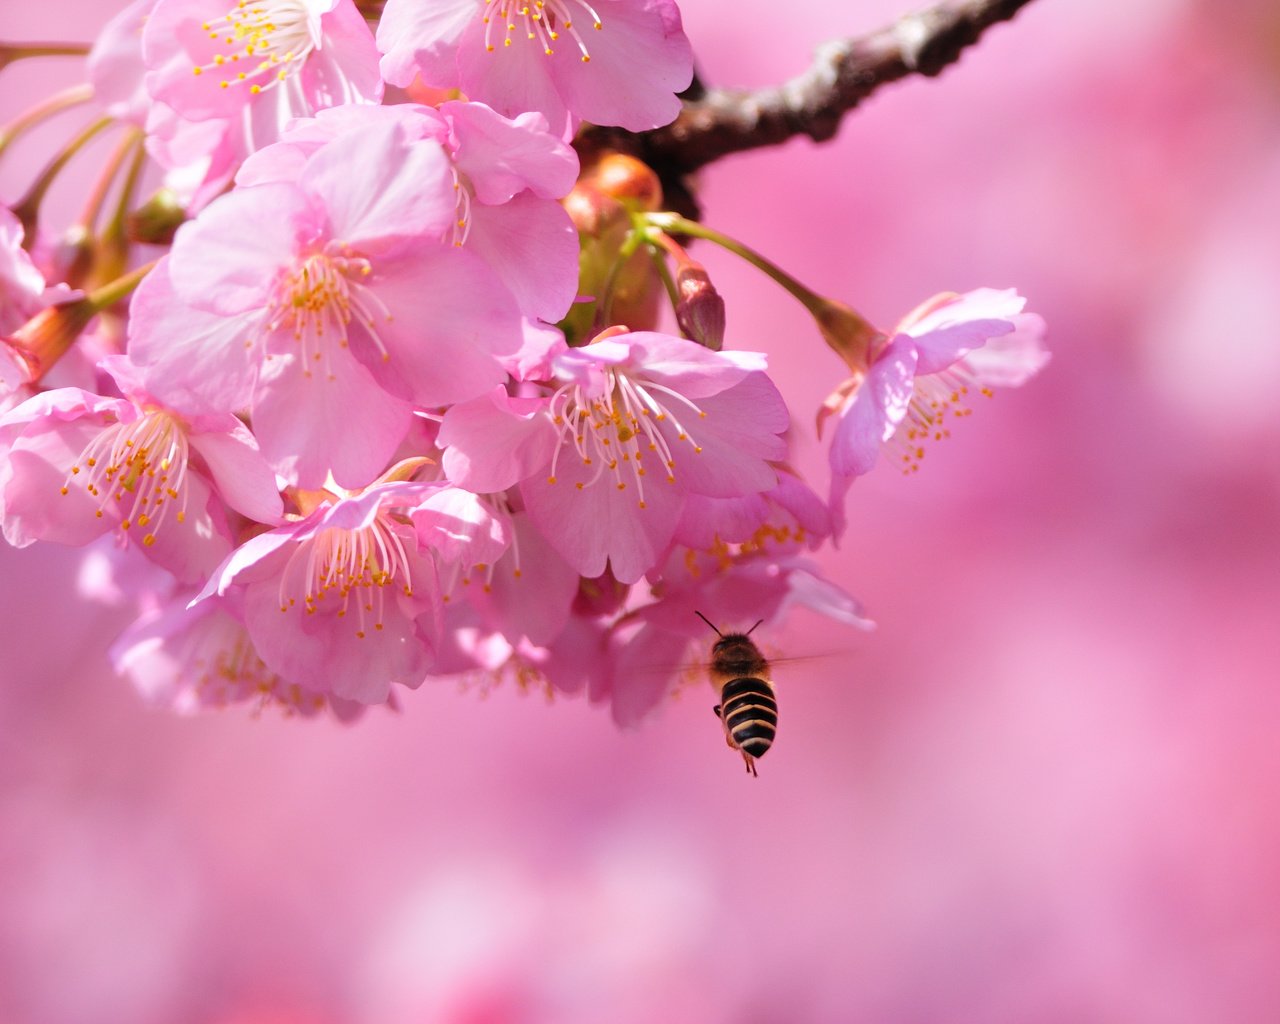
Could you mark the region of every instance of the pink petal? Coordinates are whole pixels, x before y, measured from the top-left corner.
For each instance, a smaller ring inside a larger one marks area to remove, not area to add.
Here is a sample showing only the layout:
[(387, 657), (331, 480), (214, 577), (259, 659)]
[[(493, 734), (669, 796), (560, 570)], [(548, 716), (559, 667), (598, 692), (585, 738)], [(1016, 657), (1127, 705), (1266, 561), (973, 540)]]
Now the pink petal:
[(231, 314), (264, 308), (281, 270), (291, 266), (304, 246), (319, 235), (323, 222), (322, 215), (296, 187), (282, 183), (273, 183), (235, 190), (216, 200), (178, 230), (168, 262), (173, 290), (186, 304), (217, 313)]
[(434, 0), (430, 4), (416, 0), (387, 0), (378, 27), (376, 38), (378, 48), (384, 55), (381, 62), (381, 73), (386, 82), (403, 87), (411, 84), (418, 72), (426, 85), (448, 88), (458, 84), (455, 56), (458, 41), (464, 30), (480, 20), (475, 0)]
[(443, 468), (450, 481), (477, 493), (498, 493), (547, 466), (557, 442), (553, 427), (545, 415), (545, 401), (511, 398), (500, 385), (478, 399), (452, 406), (444, 416), (436, 442), (444, 450)]
[(387, 394), (346, 349), (335, 348), (330, 351), (328, 373), (318, 369), (308, 377), (296, 357), (275, 356), (269, 379), (265, 377), (253, 410), (253, 422), (263, 453), (277, 472), (302, 488), (322, 487), (330, 471), (340, 487), (359, 488), (371, 483), (384, 469), (408, 430), (413, 413), (410, 405)]
[(593, 32), (585, 18), (582, 23), (591, 61), (583, 63), (574, 47), (561, 46), (550, 62), (564, 102), (575, 115), (594, 124), (617, 125), (631, 131), (644, 131), (670, 123), (681, 110), (676, 94), (691, 84), (693, 65), (692, 50), (682, 28), (678, 7), (670, 0), (604, 0), (594, 5), (604, 28)]
[(573, 188), (579, 169), (579, 161), (573, 149), (548, 131), (545, 118), (536, 113), (523, 113), (513, 120), (499, 114), (482, 103), (452, 101), (442, 105), (439, 110), (449, 120), (456, 143), (455, 161), (473, 185), (476, 197), (482, 204), (495, 205), (505, 203), (526, 189), (543, 199), (560, 199)]
[(620, 491), (607, 473), (593, 483), (595, 466), (586, 466), (568, 449), (557, 467), (556, 484), (549, 483), (547, 477), (537, 474), (520, 484), (529, 515), (544, 537), (580, 575), (592, 578), (602, 575), (608, 566), (617, 580), (625, 584), (635, 583), (656, 564), (670, 542), (683, 506), (683, 491), (654, 474), (644, 488), (644, 508), (639, 508), (639, 491), (633, 483)]
[(231, 507), (254, 522), (274, 525), (280, 522), (284, 510), (274, 475), (248, 428), (235, 420), (235, 427), (227, 432), (190, 433), (189, 440), (191, 447), (202, 456), (220, 496)]
[[(308, 194), (316, 197), (328, 213), (328, 236), (359, 249), (364, 255), (385, 254), (401, 251), (408, 245), (438, 239), (456, 220), (456, 202), (449, 159), (437, 143), (426, 141), (408, 144), (399, 122), (381, 120), (345, 133), (310, 156), (299, 185)], [(351, 174), (354, 166), (362, 169), (359, 175)]]
[(524, 194), (501, 206), (472, 206), (472, 227), (465, 246), (485, 261), (514, 296), (524, 316), (551, 322), (557, 321), (567, 313), (577, 294), (579, 267), (579, 244), (577, 232), (563, 207), (552, 201)]
[(455, 248), (431, 247), (399, 261), (383, 261), (368, 284), (392, 316), (377, 329), (391, 358), (385, 362), (356, 321), (351, 324), (352, 348), (387, 390), (428, 408), (468, 400), (505, 381), (506, 375), (495, 356), (515, 352), (523, 341), (521, 320), (512, 298), (478, 257)]
[(142, 370), (147, 391), (162, 398), (173, 408), (182, 409), (191, 404), (204, 408), (211, 404), (231, 411), (247, 407), (256, 382), (262, 346), (248, 347), (245, 342), (255, 336), (264, 314), (256, 309), (233, 317), (194, 308), (181, 301), (169, 281), (171, 257), (165, 257), (144, 279), (130, 300), (129, 354), (133, 362)]
[(909, 336), (899, 334), (872, 365), (865, 379), (842, 408), (832, 439), (829, 455), (832, 472), (838, 475), (852, 477), (869, 472), (877, 460), (881, 444), (890, 438), (905, 415), (910, 401), (916, 363), (916, 351)]

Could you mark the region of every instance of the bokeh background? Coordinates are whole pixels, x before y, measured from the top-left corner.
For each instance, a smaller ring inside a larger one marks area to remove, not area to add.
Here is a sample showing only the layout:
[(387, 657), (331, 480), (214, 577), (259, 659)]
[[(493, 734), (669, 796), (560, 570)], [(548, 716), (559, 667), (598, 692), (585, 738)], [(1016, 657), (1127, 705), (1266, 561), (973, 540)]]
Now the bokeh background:
[[(766, 639), (771, 651), (824, 656), (777, 667), (783, 731), (754, 781), (722, 742), (710, 688), (687, 690), (632, 733), (586, 703), (429, 685), (351, 728), (236, 711), (187, 720), (148, 711), (105, 666), (104, 649), (123, 620), (76, 598), (76, 552), (0, 548), (0, 1019), (15, 1024), (489, 1024), (886, 1022), (1269, 1022), (1280, 1019), (1280, 333), (1280, 9), (1270, 0), (1038, 0), (936, 80), (914, 79), (879, 92), (828, 146), (801, 143), (726, 160), (702, 176), (707, 218), (885, 325), (936, 290), (1017, 286), (1049, 321), (1055, 361), (1038, 381), (987, 403), (908, 480), (882, 468), (852, 489), (848, 540), (824, 563), (880, 624), (860, 635), (799, 615)], [(708, 83), (762, 85), (798, 72), (820, 40), (876, 28), (906, 9), (894, 1), (685, 3), (686, 24)], [(702, 251), (728, 302), (732, 343), (767, 349), (795, 414), (799, 464), (823, 479), (810, 414), (841, 373), (796, 306), (739, 264)], [(91, 0), (2, 5), (0, 37), (88, 40), (119, 5)], [(0, 78), (3, 119), (83, 71), (66, 59), (11, 67)], [(74, 116), (0, 163), (0, 199), (13, 200)]]

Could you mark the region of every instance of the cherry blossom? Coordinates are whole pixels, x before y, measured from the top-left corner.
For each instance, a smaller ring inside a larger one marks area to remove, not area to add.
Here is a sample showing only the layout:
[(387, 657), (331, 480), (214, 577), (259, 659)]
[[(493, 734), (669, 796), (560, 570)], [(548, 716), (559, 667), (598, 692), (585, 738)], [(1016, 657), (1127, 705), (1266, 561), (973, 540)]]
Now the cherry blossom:
[(681, 108), (676, 94), (688, 86), (692, 76), (692, 53), (675, 2), (664, 0), (553, 0), (534, 5), (505, 0), (387, 0), (376, 39), (383, 54), (381, 72), (389, 83), (407, 87), (418, 74), (427, 86), (459, 87), (464, 93), (511, 117), (532, 109), (545, 115), (553, 131), (568, 138), (580, 120), (641, 131), (670, 123)]
[[(514, 299), (478, 257), (441, 240), (456, 218), (451, 163), (438, 144), (410, 143), (395, 122), (378, 122), (343, 134), (310, 155), (297, 182), (273, 181), (232, 191), (179, 231), (172, 253), (144, 282), (135, 299), (130, 350), (156, 387), (173, 395), (191, 393), (222, 407), (250, 409), (262, 448), (282, 475), (303, 487), (321, 486), (330, 474), (340, 486), (361, 487), (380, 473), (409, 428), (414, 408), (467, 400), (506, 378), (497, 355), (517, 352), (524, 340)], [(354, 180), (347, 169), (357, 160), (378, 170)], [(347, 428), (354, 419), (363, 425), (358, 433)]]
[(837, 417), (829, 450), (832, 478), (832, 508), (840, 516), (845, 494), (853, 479), (872, 470), (883, 448), (906, 474), (917, 471), (929, 444), (949, 438), (953, 421), (971, 416), (973, 399), (990, 396), (992, 386), (1016, 386), (1026, 381), (1048, 362), (1041, 340), (1043, 321), (1036, 315), (1022, 313), (1026, 300), (1013, 290), (979, 289), (965, 294), (945, 293), (928, 300), (909, 314), (873, 352), (868, 366), (860, 367), (827, 398), (819, 415), (819, 427), (829, 416)]
[(328, 496), (306, 517), (250, 539), (233, 552), (211, 575), (196, 602), (229, 596), (242, 606), (245, 626), (255, 649), (271, 671), (288, 680), (302, 680), (314, 691), (366, 704), (387, 701), (392, 683), (418, 687), (430, 668), (438, 625), (439, 597), (435, 566), (429, 553), (419, 550), (418, 535), (406, 517), (438, 484), (394, 481), (376, 484), (358, 495)]
[(74, 387), (39, 393), (0, 417), (0, 509), (5, 539), (19, 548), (40, 539), (81, 546), (112, 530), (122, 544), (134, 539), (149, 556), (186, 583), (201, 582), (231, 549), (225, 505), (254, 521), (271, 522), (280, 518), (281, 502), (273, 479), (250, 431), (231, 414), (209, 411), (196, 415), (180, 415), (149, 400), (124, 358), (117, 357), (106, 364), (129, 397), (120, 399), (91, 394)]
[(770, 489), (778, 479), (769, 461), (785, 457), (786, 409), (776, 389), (763, 372), (765, 359), (757, 353), (715, 353), (686, 340), (650, 332), (616, 334), (556, 358), (556, 389), (549, 397), (531, 402), (494, 395), (449, 410), (439, 433), (446, 473), (462, 487), (496, 491), (517, 483), (528, 512), (549, 543), (583, 576), (597, 577), (608, 567), (623, 584), (637, 581), (657, 560), (673, 536), (689, 494), (732, 497)]

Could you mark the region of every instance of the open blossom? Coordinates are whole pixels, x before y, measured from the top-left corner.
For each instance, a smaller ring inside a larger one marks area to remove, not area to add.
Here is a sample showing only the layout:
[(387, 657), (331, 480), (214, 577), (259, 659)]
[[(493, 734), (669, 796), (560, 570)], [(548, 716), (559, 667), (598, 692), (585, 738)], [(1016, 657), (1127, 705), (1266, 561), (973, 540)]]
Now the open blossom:
[(307, 116), (322, 108), (349, 102), (378, 103), (383, 91), (372, 34), (351, 0), (159, 0), (147, 18), (142, 39), (147, 91), (186, 121), (220, 120), (244, 126), (247, 153), (275, 141), (281, 128), (293, 117)]
[(240, 186), (292, 180), (300, 173), (310, 155), (347, 132), (376, 121), (399, 123), (406, 139), (438, 145), (451, 161), (456, 217), (446, 232), (446, 240), (480, 257), (515, 297), (524, 316), (554, 322), (565, 315), (577, 294), (579, 243), (571, 219), (557, 200), (572, 189), (580, 166), (574, 149), (548, 132), (543, 116), (529, 113), (510, 120), (479, 102), (454, 102), (435, 108), (408, 103), (373, 108), (352, 104), (319, 112), (316, 117), (294, 121), (282, 135), (280, 143), (248, 157), (235, 178)]
[(690, 494), (731, 497), (770, 489), (778, 480), (770, 463), (785, 457), (786, 405), (763, 371), (765, 360), (759, 353), (715, 353), (687, 340), (649, 332), (617, 334), (555, 358), (556, 391), (542, 399), (508, 398), (502, 391), (448, 410), (439, 434), (446, 476), (461, 486), (480, 491), (499, 491), (518, 483), (532, 522), (580, 575), (591, 578), (610, 570), (621, 583), (634, 583), (659, 560), (672, 538)]
[(283, 679), (304, 681), (311, 690), (366, 704), (387, 701), (393, 682), (416, 688), (429, 671), (438, 627), (439, 597), (436, 569), (428, 550), (423, 550), (410, 514), (441, 485), (406, 481), (378, 483), (357, 495), (326, 496), (322, 504), (301, 520), (252, 538), (231, 554), (212, 575), (196, 602), (230, 596), (242, 607), (246, 630), (263, 662)]
[(531, 110), (544, 114), (555, 132), (568, 138), (580, 120), (642, 132), (671, 122), (681, 109), (676, 95), (692, 80), (692, 53), (674, 0), (549, 0), (535, 4), (517, 0), (387, 0), (377, 34), (383, 76), (392, 84), (408, 86), (418, 74), (427, 87), (459, 87), (466, 95), (510, 116)]
[(256, 709), (279, 708), (283, 714), (311, 717), (328, 710), (338, 719), (350, 723), (360, 716), (366, 707), (283, 679), (263, 662), (253, 647), (246, 630), (225, 602), (207, 601), (188, 608), (189, 592), (145, 613), (117, 639), (110, 653), (116, 672), (129, 678), (147, 704), (183, 714), (247, 703)]
[(868, 366), (860, 368), (828, 397), (819, 416), (819, 426), (831, 415), (837, 418), (829, 452), (833, 481), (832, 509), (839, 509), (850, 482), (873, 468), (883, 447), (904, 472), (915, 472), (930, 443), (949, 438), (951, 421), (969, 416), (974, 398), (990, 395), (992, 386), (1017, 386), (1033, 376), (1049, 359), (1042, 345), (1043, 321), (1037, 315), (1022, 313), (1026, 301), (1013, 290), (980, 289), (960, 295), (948, 292), (932, 298), (908, 315), (871, 356)]
[(112, 530), (122, 543), (134, 539), (148, 556), (186, 582), (200, 581), (231, 550), (223, 503), (251, 519), (271, 523), (282, 510), (274, 479), (247, 428), (228, 412), (179, 415), (154, 403), (140, 390), (125, 359), (118, 357), (104, 361), (129, 397), (119, 399), (94, 395), (76, 388), (57, 389), (32, 397), (0, 418), (0, 510), (5, 538), (17, 547), (41, 540), (81, 546)]
[[(132, 301), (130, 354), (145, 367), (152, 387), (176, 404), (187, 393), (224, 408), (249, 410), (263, 450), (280, 474), (302, 487), (321, 487), (330, 475), (341, 487), (363, 487), (379, 474), (409, 429), (414, 410), (470, 399), (507, 378), (498, 356), (517, 352), (524, 340), (519, 311), (510, 293), (479, 257), (444, 241), (457, 216), (452, 164), (438, 144), (407, 140), (400, 124), (381, 120), (344, 133), (310, 155), (296, 181), (274, 181), (235, 190), (212, 204), (178, 232), (172, 253), (145, 280)], [(370, 167), (369, 174), (351, 175), (352, 166)]]

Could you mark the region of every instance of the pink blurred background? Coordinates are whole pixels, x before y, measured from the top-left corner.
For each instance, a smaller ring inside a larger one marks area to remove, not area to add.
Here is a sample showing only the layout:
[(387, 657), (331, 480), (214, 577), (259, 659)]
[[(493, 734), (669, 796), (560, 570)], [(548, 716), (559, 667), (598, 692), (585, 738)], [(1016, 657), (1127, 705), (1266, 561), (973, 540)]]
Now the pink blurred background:
[[(234, 712), (187, 720), (147, 711), (105, 667), (104, 648), (123, 620), (75, 599), (76, 552), (0, 547), (0, 1019), (15, 1024), (456, 1024), (630, 1022), (1268, 1022), (1280, 1019), (1280, 428), (1274, 299), (1280, 280), (1280, 11), (1271, 0), (1038, 0), (935, 81), (912, 80), (878, 93), (827, 147), (799, 143), (726, 161), (703, 176), (707, 218), (885, 325), (935, 290), (1017, 286), (1049, 321), (1054, 361), (1040, 380), (987, 404), (909, 480), (882, 469), (853, 488), (848, 541), (825, 563), (881, 626), (865, 637), (799, 615), (766, 639), (774, 652), (829, 656), (777, 667), (783, 731), (754, 781), (722, 742), (710, 688), (688, 689), (632, 734), (581, 702), (428, 686), (352, 728)], [(798, 72), (820, 40), (878, 27), (905, 9), (887, 0), (789, 5), (745, 0), (685, 4), (686, 25), (709, 83), (765, 84)], [(739, 265), (702, 250), (728, 300), (732, 343), (767, 349), (795, 413), (800, 465), (823, 479), (810, 413), (840, 372), (797, 307)], [(0, 37), (89, 40), (115, 3), (4, 4)], [(82, 74), (75, 60), (5, 70), (0, 119)], [(11, 202), (71, 119), (0, 164), (0, 197)]]

